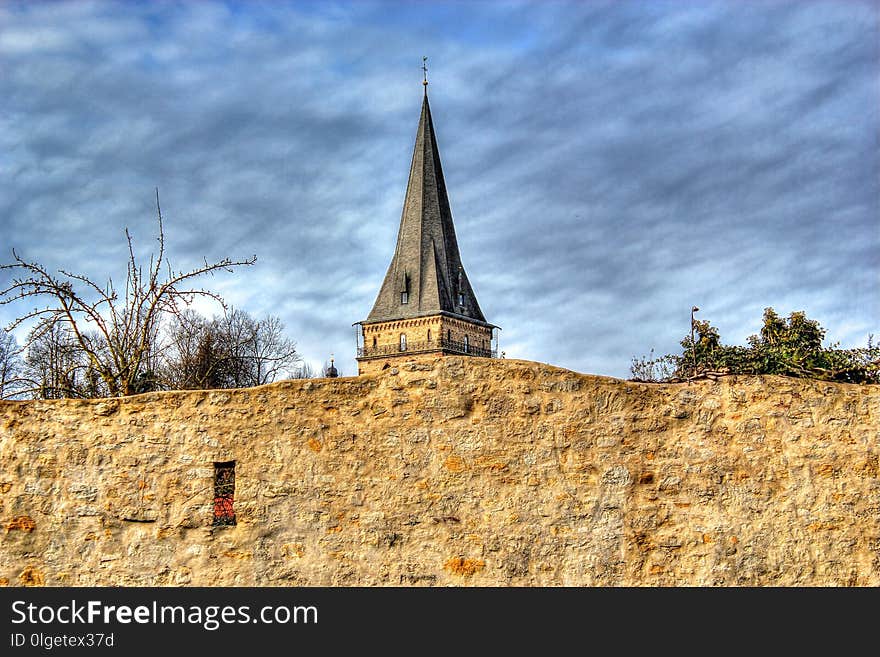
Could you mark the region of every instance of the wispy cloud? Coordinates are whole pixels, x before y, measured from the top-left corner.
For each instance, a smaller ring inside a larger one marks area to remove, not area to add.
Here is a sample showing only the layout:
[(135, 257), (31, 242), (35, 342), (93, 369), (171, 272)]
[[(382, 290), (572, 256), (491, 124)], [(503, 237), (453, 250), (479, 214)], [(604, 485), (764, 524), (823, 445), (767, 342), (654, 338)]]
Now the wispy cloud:
[(502, 325), (502, 347), (509, 356), (540, 360), (582, 371), (627, 377), (631, 356), (674, 350), (688, 328), (690, 306), (697, 304), (731, 343), (757, 330), (763, 306), (806, 311), (844, 344), (860, 344), (877, 328), (880, 260), (880, 13), (876, 4), (854, 2), (566, 3), (25, 3), (0, 4), (0, 177), (0, 246), (7, 256), (12, 245), (31, 258), (104, 277), (124, 264), (124, 225), (147, 250), (155, 230), (152, 189), (160, 187), (172, 262), (177, 268), (224, 256), (259, 255), (257, 266), (212, 283), (234, 304), (256, 314), (277, 313), (308, 359), (320, 364), (333, 352), (344, 374), (355, 373), (353, 323), (368, 314), (393, 249), (420, 104), (420, 55), (429, 55), (432, 107), (465, 266), (489, 321)]

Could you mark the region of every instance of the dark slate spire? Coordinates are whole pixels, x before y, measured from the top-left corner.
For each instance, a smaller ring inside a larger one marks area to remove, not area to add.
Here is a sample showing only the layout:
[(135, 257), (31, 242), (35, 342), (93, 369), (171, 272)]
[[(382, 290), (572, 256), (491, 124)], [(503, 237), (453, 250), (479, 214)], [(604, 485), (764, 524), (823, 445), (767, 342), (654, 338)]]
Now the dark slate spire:
[(435, 135), (425, 86), (425, 91), (395, 252), (372, 310), (365, 321), (369, 323), (444, 313), (486, 323), (461, 262)]

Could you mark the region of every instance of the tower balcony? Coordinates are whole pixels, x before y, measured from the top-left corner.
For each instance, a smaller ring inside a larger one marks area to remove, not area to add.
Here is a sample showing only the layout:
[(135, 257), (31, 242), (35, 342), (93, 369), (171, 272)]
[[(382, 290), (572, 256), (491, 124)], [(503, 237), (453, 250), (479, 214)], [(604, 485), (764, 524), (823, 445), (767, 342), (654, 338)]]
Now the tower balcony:
[(489, 358), (497, 358), (497, 350), (479, 347), (460, 341), (444, 338), (427, 341), (407, 343), (406, 347), (402, 348), (397, 344), (357, 347), (357, 358), (367, 358), (388, 356), (413, 355), (439, 351), (450, 353)]

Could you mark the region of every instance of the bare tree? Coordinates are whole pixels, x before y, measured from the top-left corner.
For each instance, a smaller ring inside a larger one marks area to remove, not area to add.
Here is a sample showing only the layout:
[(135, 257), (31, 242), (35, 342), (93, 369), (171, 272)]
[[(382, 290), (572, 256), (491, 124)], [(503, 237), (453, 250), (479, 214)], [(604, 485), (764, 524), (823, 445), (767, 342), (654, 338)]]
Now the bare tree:
[(192, 309), (186, 309), (172, 318), (165, 337), (165, 345), (162, 351), (162, 363), (159, 369), (164, 387), (171, 389), (199, 389), (220, 387), (212, 384), (218, 362), (214, 357), (213, 343), (214, 339), (209, 321)]
[(256, 330), (256, 322), (248, 313), (233, 308), (222, 316), (214, 318), (211, 324), (211, 328), (219, 347), (216, 357), (219, 361), (218, 369), (222, 370), (223, 383), (221, 387), (236, 388), (249, 386), (254, 384), (250, 375), (251, 364), (249, 357), (253, 350)]
[(12, 398), (21, 392), (23, 382), (21, 378), (23, 365), (19, 348), (14, 336), (0, 329), (0, 399)]
[(281, 374), (289, 374), (298, 367), (302, 360), (296, 350), (296, 343), (285, 336), (283, 323), (278, 317), (270, 315), (256, 323), (253, 339), (250, 345), (250, 357), (252, 364), (250, 368), (251, 385), (261, 385), (272, 382)]
[(62, 270), (52, 274), (40, 263), (23, 259), (13, 250), (14, 262), (0, 266), (19, 273), (8, 287), (0, 292), (0, 306), (26, 299), (45, 299), (45, 305), (18, 317), (7, 327), (10, 331), (28, 321), (39, 320), (37, 329), (28, 340), (28, 347), (45, 333), (59, 328), (70, 332), (86, 357), (89, 366), (106, 388), (106, 394), (113, 396), (133, 394), (151, 386), (150, 361), (155, 357), (156, 341), (161, 320), (168, 316), (177, 316), (197, 296), (212, 298), (225, 307), (220, 295), (205, 289), (191, 287), (193, 279), (220, 271), (232, 272), (236, 266), (253, 265), (257, 256), (243, 260), (224, 259), (213, 263), (208, 262), (187, 272), (174, 272), (166, 259), (164, 230), (157, 189), (158, 254), (151, 258), (146, 274), (136, 260), (130, 234), (125, 230), (129, 255), (124, 291), (118, 295), (111, 278), (104, 288), (86, 276)]
[(318, 376), (312, 367), (308, 362), (303, 361), (299, 367), (290, 372), (288, 378), (293, 379), (306, 379), (317, 378)]
[(94, 372), (89, 370), (88, 358), (71, 331), (60, 324), (54, 324), (47, 327), (38, 326), (32, 330), (27, 342), (28, 346), (23, 369), (24, 392), (35, 398), (52, 399), (94, 396), (89, 394), (99, 382), (95, 380)]
[(301, 359), (292, 340), (284, 336), (282, 322), (273, 316), (257, 321), (246, 312), (232, 308), (228, 313), (209, 321), (197, 313), (187, 310), (174, 319), (168, 333), (168, 347), (162, 370), (166, 387), (177, 388), (230, 388), (254, 386), (272, 382), (280, 375), (296, 371)]

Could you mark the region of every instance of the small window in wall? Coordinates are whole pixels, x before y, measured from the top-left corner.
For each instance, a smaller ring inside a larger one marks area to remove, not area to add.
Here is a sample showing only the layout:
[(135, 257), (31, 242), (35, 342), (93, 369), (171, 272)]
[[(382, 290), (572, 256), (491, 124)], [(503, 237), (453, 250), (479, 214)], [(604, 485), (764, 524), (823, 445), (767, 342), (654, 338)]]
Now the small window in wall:
[(458, 297), (458, 303), (460, 306), (464, 306), (465, 302), (465, 296), (463, 292), (459, 292)]
[(432, 338), (432, 334), (431, 329), (428, 329), (427, 334), (427, 338), (428, 342), (430, 342)]
[(406, 335), (402, 333), (400, 336), (399, 350), (402, 351), (406, 351), (407, 347)]
[(214, 498), (213, 525), (217, 526), (236, 525), (236, 520), (233, 506), (235, 481), (235, 461), (228, 462), (214, 462)]
[(377, 345), (377, 338), (374, 336), (372, 340), (372, 346), (375, 348)]
[(464, 346), (464, 352), (468, 354), (469, 348), (469, 336), (465, 335), (463, 340)]
[(451, 329), (448, 329), (447, 332), (447, 339), (451, 341)]
[(402, 293), (401, 291), (401, 304), (408, 304), (408, 293), (407, 291), (403, 291)]

